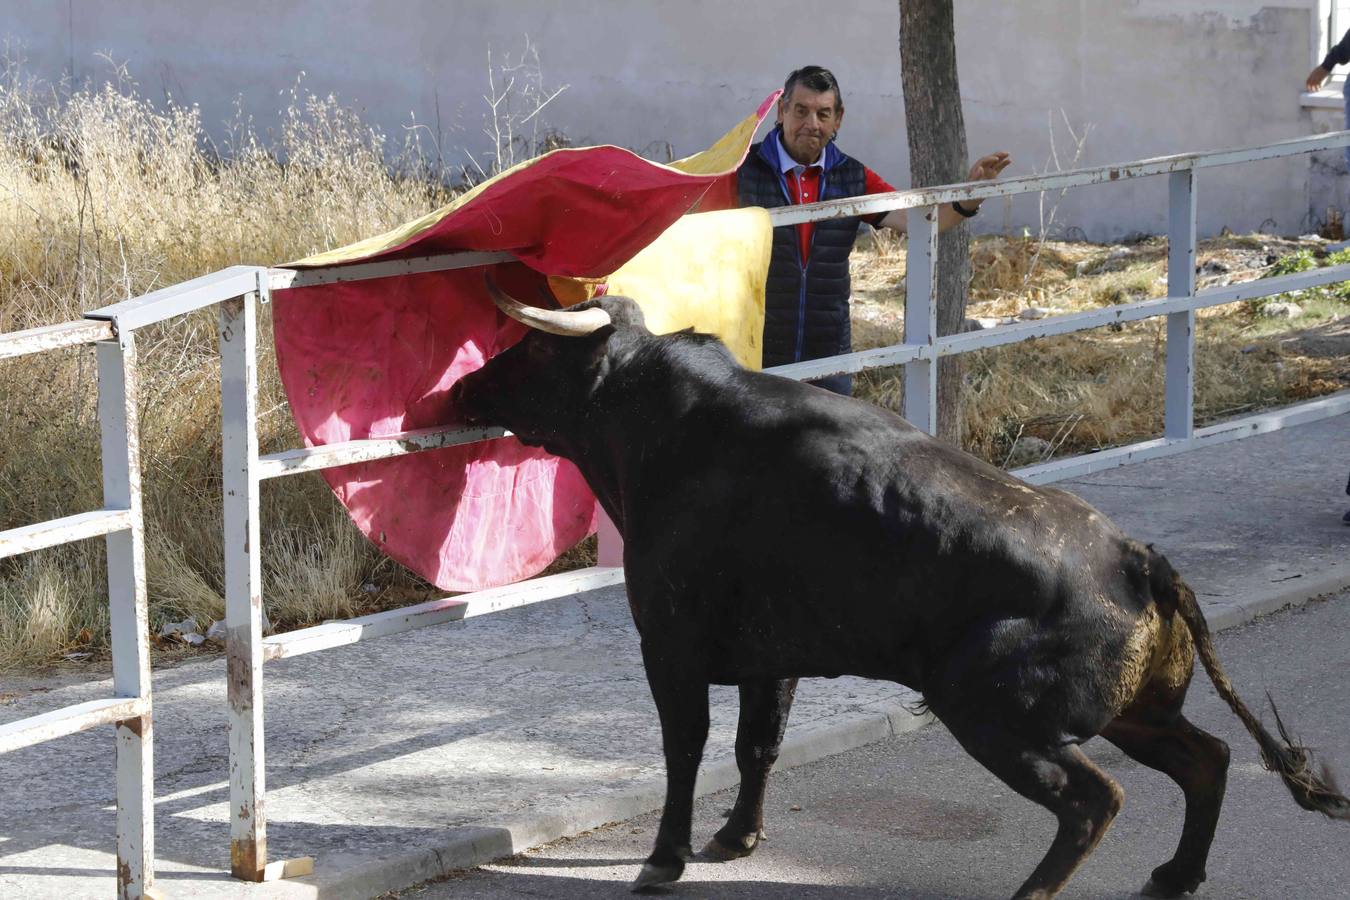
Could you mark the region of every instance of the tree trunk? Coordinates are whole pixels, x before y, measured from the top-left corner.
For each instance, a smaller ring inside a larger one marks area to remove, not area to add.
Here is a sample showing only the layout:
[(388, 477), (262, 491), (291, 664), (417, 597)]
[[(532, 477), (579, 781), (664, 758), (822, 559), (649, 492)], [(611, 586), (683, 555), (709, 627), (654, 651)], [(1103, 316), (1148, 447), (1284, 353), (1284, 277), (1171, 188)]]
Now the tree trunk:
[[(899, 40), (912, 187), (916, 188), (963, 181), (968, 173), (966, 137), (958, 79), (952, 0), (899, 0), (900, 20)], [(955, 334), (964, 322), (970, 273), (968, 228), (962, 224), (940, 235), (936, 273), (938, 296), (936, 330), (939, 335)], [(962, 370), (959, 357), (944, 357), (938, 366), (938, 397), (939, 437), (960, 445), (960, 393)]]

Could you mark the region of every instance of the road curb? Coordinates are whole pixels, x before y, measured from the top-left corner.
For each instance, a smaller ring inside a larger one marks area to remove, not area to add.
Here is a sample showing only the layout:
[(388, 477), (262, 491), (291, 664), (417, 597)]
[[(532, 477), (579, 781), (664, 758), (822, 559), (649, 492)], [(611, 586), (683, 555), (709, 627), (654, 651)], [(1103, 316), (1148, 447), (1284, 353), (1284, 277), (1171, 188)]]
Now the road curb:
[(1212, 630), (1222, 630), (1247, 623), (1256, 618), (1292, 605), (1300, 605), (1321, 596), (1341, 591), (1350, 586), (1350, 562), (1332, 565), (1327, 571), (1313, 576), (1297, 576), (1261, 592), (1238, 596), (1213, 613), (1205, 613)]
[[(444, 841), (375, 860), (342, 862), (342, 856), (321, 860), (319, 873), (285, 884), (258, 886), (251, 898), (317, 898), (321, 900), (362, 900), (461, 870), (483, 865), (557, 840), (659, 809), (664, 800), (664, 779), (658, 779), (604, 798), (568, 805), (494, 828), (464, 828), (448, 830)], [(914, 713), (902, 701), (847, 716), (843, 721), (806, 726), (785, 736), (776, 769), (782, 770), (802, 765), (895, 736), (919, 730), (935, 720), (928, 712)], [(1300, 576), (1271, 589), (1239, 596), (1206, 613), (1212, 631), (1221, 631), (1245, 624), (1260, 616), (1350, 588), (1350, 562), (1315, 576)], [(734, 786), (740, 780), (733, 756), (706, 761), (695, 786), (699, 797)], [(325, 869), (335, 874), (326, 878), (320, 872)]]

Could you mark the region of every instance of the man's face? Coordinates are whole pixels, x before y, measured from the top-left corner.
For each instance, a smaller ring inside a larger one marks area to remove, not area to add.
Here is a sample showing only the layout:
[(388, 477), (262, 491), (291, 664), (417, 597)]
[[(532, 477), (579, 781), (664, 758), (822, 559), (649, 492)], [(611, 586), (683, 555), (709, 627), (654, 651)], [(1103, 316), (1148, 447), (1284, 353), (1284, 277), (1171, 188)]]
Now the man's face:
[(780, 99), (778, 106), (778, 122), (782, 127), (783, 140), (791, 158), (806, 166), (817, 161), (825, 145), (834, 137), (842, 122), (843, 114), (834, 91), (816, 92), (799, 84), (794, 86), (790, 96)]

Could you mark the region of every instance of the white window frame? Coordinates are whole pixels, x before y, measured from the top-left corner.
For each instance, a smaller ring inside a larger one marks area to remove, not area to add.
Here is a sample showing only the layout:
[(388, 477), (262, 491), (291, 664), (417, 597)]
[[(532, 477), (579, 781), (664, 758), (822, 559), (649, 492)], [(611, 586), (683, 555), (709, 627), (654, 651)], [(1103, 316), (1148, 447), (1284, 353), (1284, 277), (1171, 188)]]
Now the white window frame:
[[(1313, 62), (1314, 66), (1318, 65), (1350, 26), (1350, 0), (1318, 0), (1318, 27), (1315, 31), (1317, 50)], [(1334, 71), (1322, 90), (1335, 90), (1338, 95), (1342, 91), (1349, 67), (1343, 67), (1338, 71)]]

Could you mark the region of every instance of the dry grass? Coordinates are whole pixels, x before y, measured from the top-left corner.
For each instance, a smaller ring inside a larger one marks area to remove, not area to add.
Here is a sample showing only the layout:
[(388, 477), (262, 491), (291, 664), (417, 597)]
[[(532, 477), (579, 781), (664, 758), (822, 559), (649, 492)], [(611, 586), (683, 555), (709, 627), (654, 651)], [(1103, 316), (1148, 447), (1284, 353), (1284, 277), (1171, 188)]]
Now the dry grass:
[(103, 550), (90, 541), (28, 554), (16, 560), (0, 585), (0, 670), (35, 666), (49, 661), (54, 655), (82, 651), (104, 641), (93, 636), (106, 634), (108, 623), (106, 601), (100, 604), (90, 600), (106, 596)]
[[(962, 439), (966, 449), (996, 464), (1015, 465), (1144, 440), (1162, 432), (1165, 324), (1157, 319), (974, 353), (966, 357)], [(1258, 314), (1262, 303), (1236, 303), (1199, 312), (1195, 397), (1197, 421), (1202, 424), (1350, 387), (1350, 337), (1336, 323), (1350, 322), (1350, 303), (1329, 289), (1298, 296), (1304, 314), (1292, 319), (1267, 319)], [(1035, 241), (989, 237), (975, 241), (969, 317), (1002, 320), (1035, 305), (1052, 315), (1162, 296), (1166, 291), (1166, 242), (1158, 237), (1125, 247), (1049, 242), (1038, 251)], [(855, 285), (854, 336), (857, 349), (896, 343), (903, 328), (904, 245), (885, 236), (858, 249), (853, 262)], [(1300, 253), (1310, 261), (1321, 244), (1255, 235), (1202, 241), (1200, 285), (1248, 280), (1290, 268), (1285, 261)], [(858, 394), (893, 409), (900, 408), (901, 374), (895, 369), (870, 372), (859, 379)], [(1018, 438), (1038, 438), (1031, 458), (1018, 450)], [(1299, 336), (1322, 331), (1325, 339), (1300, 341)]]
[[(445, 202), (452, 196), (410, 145), (392, 170), (386, 161), (385, 139), (333, 99), (293, 93), (275, 145), (266, 145), (241, 117), (223, 153), (206, 139), (197, 109), (151, 104), (120, 74), (102, 87), (70, 91), (34, 84), (12, 63), (0, 75), (0, 332), (76, 319), (88, 310), (238, 263), (280, 263), (380, 232)], [(202, 624), (221, 617), (223, 606), (219, 453), (219, 387), (214, 314), (205, 312), (138, 333), (142, 371), (142, 416), (148, 573), (154, 623), (194, 615)], [(101, 507), (93, 358), (89, 349), (73, 349), (0, 362), (0, 529)], [(385, 561), (360, 537), (317, 476), (307, 476), (264, 492), (265, 586), (269, 616), (277, 623), (298, 624), (351, 614), (381, 601), (364, 587), (378, 570), (382, 583), (415, 592), (420, 584)], [(99, 651), (106, 645), (106, 607), (101, 542), (91, 542), (0, 562), (0, 670), (57, 658), (75, 648)], [(270, 353), (261, 351), (260, 441), (267, 451), (297, 444)]]

